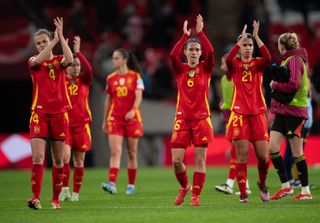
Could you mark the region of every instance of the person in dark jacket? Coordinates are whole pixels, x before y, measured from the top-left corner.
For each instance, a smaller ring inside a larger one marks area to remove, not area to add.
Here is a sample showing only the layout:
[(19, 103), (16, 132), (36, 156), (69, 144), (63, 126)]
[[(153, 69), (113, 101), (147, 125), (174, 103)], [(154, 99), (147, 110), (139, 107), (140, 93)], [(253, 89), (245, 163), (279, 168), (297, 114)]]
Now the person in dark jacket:
[(300, 47), (296, 33), (283, 33), (278, 40), (278, 49), (282, 57), (282, 61), (281, 65), (287, 66), (290, 71), (290, 77), (288, 82), (271, 81), (270, 86), (272, 90), (285, 93), (294, 93), (294, 97), (291, 102), (287, 103), (282, 102), (274, 98), (271, 101), (271, 110), (275, 115), (275, 119), (272, 124), (270, 135), (270, 140), (269, 149), (272, 162), (279, 176), (281, 183), (281, 187), (270, 199), (279, 199), (288, 195), (293, 195), (294, 192), (289, 183), (283, 159), (280, 153), (280, 146), (284, 138), (288, 138), (290, 144), (293, 157), (297, 167), (302, 186), (301, 188), (301, 192), (292, 199), (297, 200), (312, 199), (312, 196), (310, 192), (308, 180), (308, 170), (306, 161), (303, 152), (303, 142), (302, 133), (304, 124), (308, 117), (307, 112), (308, 79), (307, 72), (308, 55), (305, 49)]

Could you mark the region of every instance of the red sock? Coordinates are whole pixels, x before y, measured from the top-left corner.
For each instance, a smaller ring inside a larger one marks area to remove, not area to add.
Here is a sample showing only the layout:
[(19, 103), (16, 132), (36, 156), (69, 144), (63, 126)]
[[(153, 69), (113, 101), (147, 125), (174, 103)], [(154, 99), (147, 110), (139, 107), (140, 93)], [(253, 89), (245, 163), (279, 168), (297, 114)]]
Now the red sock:
[(69, 187), (70, 170), (70, 163), (64, 163), (64, 167), (63, 182), (63, 187)]
[(73, 192), (79, 193), (80, 191), (81, 186), (83, 181), (84, 171), (84, 167), (74, 167), (73, 184)]
[(38, 199), (40, 199), (40, 196), (42, 187), (42, 183), (44, 168), (43, 164), (33, 164), (32, 166), (31, 183), (32, 190), (33, 196), (33, 198)]
[(199, 196), (201, 192), (205, 181), (206, 175), (206, 173), (198, 172), (194, 172), (193, 177), (192, 195), (193, 196)]
[(236, 175), (236, 153), (234, 144), (232, 144), (231, 151), (231, 157), (230, 164), (229, 168), (228, 179), (235, 179)]
[(181, 173), (175, 173), (176, 179), (177, 179), (179, 183), (182, 188), (186, 188), (188, 184), (188, 180), (187, 171), (185, 171)]
[(130, 168), (129, 167), (127, 171), (128, 175), (128, 184), (134, 185), (137, 172), (137, 169)]
[(111, 167), (109, 170), (109, 182), (111, 182), (115, 184), (116, 183), (119, 170), (119, 168), (117, 168)]
[(64, 168), (63, 167), (59, 168), (53, 166), (52, 171), (52, 180), (53, 194), (52, 201), (58, 201), (59, 199), (59, 195), (61, 191), (63, 182), (63, 172)]
[(259, 180), (260, 186), (266, 186), (266, 180), (268, 173), (269, 165), (269, 161), (266, 163), (258, 162), (258, 168), (259, 176)]
[(230, 163), (228, 175), (228, 179), (233, 179), (233, 181), (236, 177), (236, 160), (232, 159), (231, 158)]
[(246, 193), (246, 187), (247, 171), (247, 163), (236, 163), (237, 180), (239, 189), (241, 195), (245, 195)]

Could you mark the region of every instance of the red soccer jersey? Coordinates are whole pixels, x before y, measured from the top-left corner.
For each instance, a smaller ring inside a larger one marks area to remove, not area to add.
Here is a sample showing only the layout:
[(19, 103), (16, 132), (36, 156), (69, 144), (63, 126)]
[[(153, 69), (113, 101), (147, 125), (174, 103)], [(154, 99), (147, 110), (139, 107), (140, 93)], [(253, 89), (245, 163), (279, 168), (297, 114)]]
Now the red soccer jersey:
[(63, 55), (55, 55), (52, 59), (46, 60), (36, 67), (31, 67), (31, 61), (34, 57), (30, 58), (28, 63), (32, 78), (33, 84), (33, 88), (32, 105), (31, 110), (38, 113), (47, 114), (55, 114), (65, 112), (71, 109), (71, 105), (70, 100), (67, 93), (65, 81), (66, 69), (63, 65)]
[(76, 54), (80, 61), (80, 63), (83, 68), (83, 72), (77, 77), (70, 78), (66, 77), (66, 83), (71, 102), (73, 108), (69, 112), (69, 123), (70, 127), (74, 127), (87, 124), (85, 123), (91, 123), (92, 119), (91, 113), (88, 101), (90, 84), (91, 84), (92, 74), (92, 70), (91, 66), (84, 56), (80, 52)]
[[(139, 73), (130, 70), (127, 74), (120, 74), (115, 72), (111, 74), (107, 77), (106, 84), (106, 88), (105, 92), (111, 96), (111, 105), (108, 114), (108, 121), (111, 117), (124, 120), (127, 113), (133, 106), (135, 99), (135, 90), (144, 90), (143, 82)], [(137, 115), (140, 116), (140, 112), (139, 109)]]
[(260, 49), (263, 57), (261, 58), (254, 58), (248, 62), (244, 62), (236, 56), (241, 46), (235, 45), (228, 54), (226, 59), (229, 75), (232, 76), (234, 84), (233, 95), (231, 105), (231, 110), (239, 114), (252, 115), (258, 114), (262, 113), (266, 111), (266, 105), (263, 93), (262, 86), (262, 78), (264, 70), (266, 69), (271, 60), (270, 54), (267, 48), (263, 45)]
[(176, 76), (178, 93), (177, 97), (176, 116), (177, 118), (181, 118), (185, 120), (204, 119), (210, 116), (210, 110), (208, 98), (209, 98), (209, 87), (212, 69), (214, 64), (214, 52), (213, 48), (211, 44), (203, 32), (199, 32), (198, 36), (201, 42), (203, 54), (205, 60), (200, 62), (197, 67), (191, 68), (186, 64), (181, 62), (180, 57), (184, 45), (188, 38), (188, 35), (184, 34), (175, 46), (172, 51), (170, 55), (173, 71)]

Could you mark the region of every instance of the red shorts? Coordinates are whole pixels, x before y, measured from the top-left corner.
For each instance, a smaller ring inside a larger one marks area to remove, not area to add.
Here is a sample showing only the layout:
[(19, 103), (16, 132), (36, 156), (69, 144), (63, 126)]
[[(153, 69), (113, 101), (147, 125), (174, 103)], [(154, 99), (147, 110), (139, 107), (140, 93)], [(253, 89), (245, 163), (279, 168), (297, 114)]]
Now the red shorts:
[(51, 139), (56, 140), (60, 140), (64, 141), (68, 133), (69, 123), (68, 117), (68, 113), (67, 112), (56, 114), (44, 114), (32, 112), (30, 120), (30, 126), (29, 124), (30, 132), (30, 138), (44, 138), (48, 137)]
[(197, 146), (198, 145), (208, 144), (209, 143), (213, 141), (213, 130), (211, 120), (209, 116), (207, 119), (193, 120), (187, 120), (175, 119), (172, 136), (171, 140), (171, 144), (178, 144), (182, 146), (185, 148), (189, 145), (193, 144)]
[(115, 120), (109, 120), (107, 125), (108, 125), (107, 129), (108, 131), (108, 135), (119, 135), (125, 137), (139, 137), (143, 136), (143, 130), (142, 121), (141, 123), (138, 119), (134, 119), (129, 121), (118, 120), (114, 119)]
[(85, 126), (69, 127), (69, 133), (66, 139), (65, 143), (67, 144), (73, 149), (80, 152), (85, 152), (91, 149), (91, 140), (90, 125), (88, 124), (83, 125)]
[(226, 136), (228, 140), (243, 139), (247, 139), (252, 141), (263, 140), (269, 140), (268, 128), (267, 121), (265, 114), (263, 113), (255, 115), (246, 115), (238, 114), (234, 112), (232, 112), (230, 116), (229, 122), (227, 126), (227, 131)]

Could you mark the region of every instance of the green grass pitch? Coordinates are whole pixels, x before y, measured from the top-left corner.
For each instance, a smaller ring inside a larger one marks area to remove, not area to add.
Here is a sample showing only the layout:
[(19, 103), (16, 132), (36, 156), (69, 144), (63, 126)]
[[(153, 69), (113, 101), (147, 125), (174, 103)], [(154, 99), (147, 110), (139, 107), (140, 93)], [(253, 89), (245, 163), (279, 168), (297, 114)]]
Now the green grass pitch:
[[(177, 207), (172, 204), (178, 190), (178, 185), (171, 168), (139, 168), (136, 186), (136, 195), (125, 195), (127, 179), (126, 169), (121, 169), (117, 186), (118, 191), (117, 195), (111, 195), (101, 190), (100, 185), (107, 177), (107, 169), (86, 169), (84, 181), (80, 196), (80, 201), (75, 203), (67, 201), (61, 203), (62, 209), (53, 211), (50, 206), (51, 192), (51, 170), (47, 170), (44, 177), (41, 200), (42, 210), (30, 210), (25, 203), (32, 195), (30, 187), (30, 171), (0, 171), (0, 223), (48, 223), (55, 222), (60, 223), (67, 222), (76, 223), (80, 222), (105, 223), (148, 222), (157, 223), (186, 222), (235, 223), (242, 222), (251, 223), (304, 222), (320, 222), (320, 169), (309, 168), (310, 183), (316, 185), (316, 189), (312, 189), (313, 200), (293, 201), (290, 196), (277, 201), (264, 202), (260, 200), (256, 184), (257, 180), (257, 170), (253, 167), (249, 167), (249, 180), (252, 193), (249, 197), (250, 203), (240, 205), (238, 196), (219, 193), (214, 190), (214, 185), (224, 183), (227, 173), (227, 167), (208, 167), (206, 182), (200, 201), (203, 206), (193, 207), (189, 205), (190, 193), (182, 206)], [(272, 167), (269, 172), (268, 183), (271, 195), (279, 188), (280, 184), (275, 171)], [(189, 179), (192, 179), (193, 168), (188, 168)], [(295, 194), (299, 193), (300, 189), (296, 189)]]

